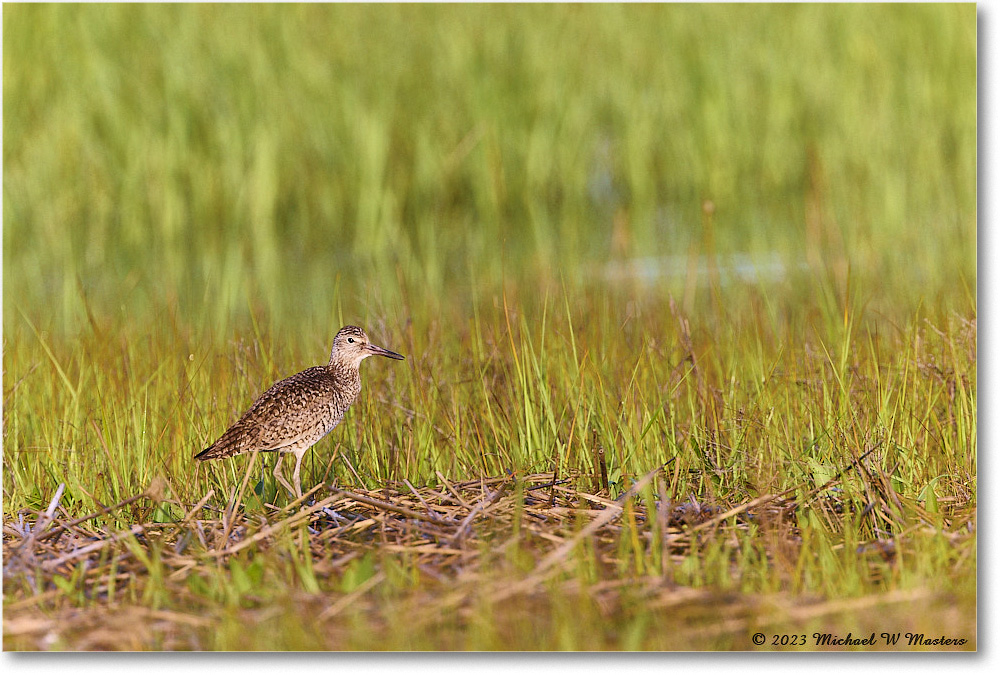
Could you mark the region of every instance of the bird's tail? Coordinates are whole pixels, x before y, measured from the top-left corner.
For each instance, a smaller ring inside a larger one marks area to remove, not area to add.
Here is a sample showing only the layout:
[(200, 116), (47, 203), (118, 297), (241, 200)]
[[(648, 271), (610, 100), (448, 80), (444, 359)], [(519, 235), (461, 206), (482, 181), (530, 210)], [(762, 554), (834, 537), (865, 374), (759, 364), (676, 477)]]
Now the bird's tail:
[(249, 431), (241, 425), (234, 425), (209, 447), (196, 454), (193, 458), (201, 461), (231, 457), (244, 452), (253, 447), (256, 439), (253, 430)]
[(220, 456), (215, 444), (194, 455), (194, 459), (203, 461), (217, 458)]

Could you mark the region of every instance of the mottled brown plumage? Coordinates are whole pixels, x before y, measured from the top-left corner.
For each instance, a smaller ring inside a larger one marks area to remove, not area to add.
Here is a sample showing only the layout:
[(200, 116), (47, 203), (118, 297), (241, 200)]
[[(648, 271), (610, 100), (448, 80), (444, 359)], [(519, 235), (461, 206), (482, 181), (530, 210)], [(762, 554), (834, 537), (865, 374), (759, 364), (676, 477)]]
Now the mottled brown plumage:
[[(335, 335), (329, 363), (325, 366), (315, 366), (275, 383), (254, 402), (246, 413), (213, 444), (194, 456), (200, 460), (218, 459), (253, 451), (279, 452), (272, 475), (291, 493), (301, 498), (300, 470), (302, 458), (308, 449), (336, 427), (361, 390), (359, 368), (361, 361), (372, 355), (380, 355), (395, 359), (405, 359), (402, 355), (372, 344), (363, 330), (355, 326), (345, 326)], [(294, 491), (280, 472), (281, 460), (287, 451), (297, 456), (293, 477), (295, 485)]]

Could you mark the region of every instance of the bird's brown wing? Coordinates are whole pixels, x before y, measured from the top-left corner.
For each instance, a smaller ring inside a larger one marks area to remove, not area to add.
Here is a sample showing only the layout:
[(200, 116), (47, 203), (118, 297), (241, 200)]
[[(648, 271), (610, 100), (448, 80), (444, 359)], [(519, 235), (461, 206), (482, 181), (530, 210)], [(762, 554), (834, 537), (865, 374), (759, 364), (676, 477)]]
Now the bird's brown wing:
[(241, 418), (234, 424), (212, 445), (195, 455), (196, 459), (205, 460), (229, 457), (254, 450), (272, 451), (298, 443), (304, 439), (317, 434), (317, 430), (326, 420), (319, 413), (330, 396), (331, 383), (323, 367), (314, 367), (275, 383), (259, 397)]

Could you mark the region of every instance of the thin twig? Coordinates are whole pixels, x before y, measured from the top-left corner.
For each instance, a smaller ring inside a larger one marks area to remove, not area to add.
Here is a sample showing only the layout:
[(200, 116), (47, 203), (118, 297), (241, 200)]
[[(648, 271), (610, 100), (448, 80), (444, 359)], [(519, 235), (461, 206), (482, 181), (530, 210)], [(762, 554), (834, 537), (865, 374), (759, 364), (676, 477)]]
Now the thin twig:
[[(148, 496), (146, 491), (138, 494), (121, 501), (116, 504), (102, 508), (98, 511), (63, 524), (58, 527), (43, 534), (38, 537), (39, 541), (45, 540), (63, 532), (68, 529), (76, 526), (88, 521), (110, 513), (133, 503)], [(61, 483), (60, 488), (65, 487)]]
[(443, 521), (439, 518), (428, 516), (408, 508), (394, 505), (383, 501), (377, 500), (346, 490), (338, 490), (338, 496), (344, 496), (351, 500), (384, 510), (399, 513), (408, 517), (435, 523), (436, 524), (443, 524)]
[(430, 516), (434, 518), (434, 511), (431, 507), (408, 480), (404, 479), (404, 483), (409, 489), (417, 498), (425, 508)]
[(142, 533), (146, 527), (137, 524), (132, 526), (129, 530), (124, 530), (113, 534), (109, 537), (98, 541), (70, 552), (53, 560), (46, 561), (42, 563), (42, 570), (51, 571), (65, 563), (88, 555), (109, 545), (129, 536), (134, 536)]
[(463, 499), (457, 491), (453, 488), (449, 482), (440, 471), (436, 471), (436, 475), (442, 482), (451, 495), (466, 509), (472, 509), (471, 505)]
[(295, 513), (289, 517), (274, 524), (263, 528), (254, 534), (231, 546), (207, 552), (209, 556), (216, 557), (233, 554), (246, 547), (269, 536), (273, 533), (308, 520), (309, 516), (337, 501), (340, 495), (334, 495), (318, 502), (310, 507)]
[(472, 509), (468, 515), (459, 525), (455, 533), (450, 540), (452, 546), (459, 546), (464, 536), (465, 531), (479, 512), (485, 510), (499, 499), (506, 490), (506, 484), (500, 486), (492, 495), (482, 500)]

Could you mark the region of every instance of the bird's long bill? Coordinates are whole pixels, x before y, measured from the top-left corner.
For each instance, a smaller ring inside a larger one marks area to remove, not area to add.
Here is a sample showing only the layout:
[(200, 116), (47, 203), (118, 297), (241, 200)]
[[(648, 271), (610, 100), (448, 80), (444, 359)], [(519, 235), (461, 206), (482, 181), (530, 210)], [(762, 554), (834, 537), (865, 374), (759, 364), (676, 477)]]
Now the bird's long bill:
[(374, 355), (379, 355), (398, 360), (404, 360), (405, 356), (373, 344), (367, 345), (367, 350)]

